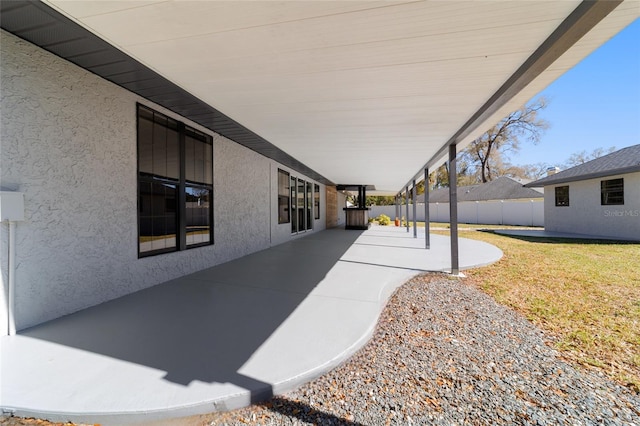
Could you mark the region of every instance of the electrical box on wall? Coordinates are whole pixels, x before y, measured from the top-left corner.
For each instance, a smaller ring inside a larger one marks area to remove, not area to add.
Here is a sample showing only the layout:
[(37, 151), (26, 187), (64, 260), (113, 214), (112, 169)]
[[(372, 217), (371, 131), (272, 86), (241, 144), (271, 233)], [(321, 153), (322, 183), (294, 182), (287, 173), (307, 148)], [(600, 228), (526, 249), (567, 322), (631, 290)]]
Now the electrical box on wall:
[(24, 221), (24, 195), (22, 192), (4, 191), (0, 191), (0, 222), (11, 221)]

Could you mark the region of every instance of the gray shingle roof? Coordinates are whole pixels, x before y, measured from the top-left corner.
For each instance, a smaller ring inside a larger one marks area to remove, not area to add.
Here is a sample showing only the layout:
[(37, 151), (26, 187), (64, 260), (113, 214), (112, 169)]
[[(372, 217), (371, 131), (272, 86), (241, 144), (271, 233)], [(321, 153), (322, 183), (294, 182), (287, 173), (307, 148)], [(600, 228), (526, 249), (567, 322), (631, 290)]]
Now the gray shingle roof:
[[(543, 198), (542, 192), (538, 190), (524, 187), (523, 184), (529, 181), (521, 181), (508, 177), (503, 176), (487, 183), (468, 186), (459, 187), (457, 192), (458, 202), (471, 201), (505, 200), (512, 199), (522, 199)], [(444, 203), (449, 202), (449, 188), (444, 188), (430, 192), (429, 197), (429, 202), (432, 203), (440, 202)], [(424, 195), (417, 196), (419, 202), (424, 202)]]
[(628, 147), (579, 165), (527, 184), (526, 187), (539, 187), (575, 181), (590, 179), (609, 176), (640, 171), (640, 144)]

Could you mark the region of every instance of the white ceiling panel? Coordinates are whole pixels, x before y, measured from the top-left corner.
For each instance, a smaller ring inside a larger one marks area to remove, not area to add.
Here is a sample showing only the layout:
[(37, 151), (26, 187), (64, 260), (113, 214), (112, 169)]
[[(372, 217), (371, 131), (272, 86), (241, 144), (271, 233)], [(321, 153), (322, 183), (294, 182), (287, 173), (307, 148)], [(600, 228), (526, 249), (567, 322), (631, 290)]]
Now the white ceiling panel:
[[(375, 185), (378, 190), (397, 192), (431, 160), (446, 144), (507, 81), (579, 5), (579, 1), (546, 2), (540, 1), (425, 1), (413, 2), (321, 1), (239, 1), (83, 2), (50, 0), (52, 6), (124, 52), (259, 135), (335, 183)], [(565, 53), (499, 109), (482, 120), (478, 127), (458, 142), (460, 148), (523, 103), (639, 16), (639, 1), (624, 2)]]

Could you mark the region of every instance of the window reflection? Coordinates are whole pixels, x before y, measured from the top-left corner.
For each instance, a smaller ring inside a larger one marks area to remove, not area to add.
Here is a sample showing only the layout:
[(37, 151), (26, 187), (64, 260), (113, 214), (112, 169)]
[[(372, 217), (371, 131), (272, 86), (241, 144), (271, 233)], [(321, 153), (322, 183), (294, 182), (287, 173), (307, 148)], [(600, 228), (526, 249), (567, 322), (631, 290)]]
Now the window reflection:
[(624, 205), (624, 178), (619, 178), (617, 179), (607, 180), (601, 181), (601, 205)]
[(314, 207), (315, 213), (314, 215), (316, 220), (320, 220), (320, 189), (319, 185), (315, 184), (314, 187)]
[(211, 192), (208, 188), (198, 187), (186, 187), (186, 242), (187, 246), (208, 243), (210, 240), (211, 229), (210, 216), (210, 204)]
[(278, 172), (278, 223), (281, 224), (285, 223), (289, 223), (290, 219), (290, 210), (289, 208), (290, 200), (289, 181), (290, 177), (289, 173), (279, 169)]
[(152, 182), (146, 181), (140, 183), (139, 206), (139, 243), (140, 253), (159, 250), (175, 250), (177, 246), (176, 241), (176, 210), (177, 198), (176, 185), (160, 182)]

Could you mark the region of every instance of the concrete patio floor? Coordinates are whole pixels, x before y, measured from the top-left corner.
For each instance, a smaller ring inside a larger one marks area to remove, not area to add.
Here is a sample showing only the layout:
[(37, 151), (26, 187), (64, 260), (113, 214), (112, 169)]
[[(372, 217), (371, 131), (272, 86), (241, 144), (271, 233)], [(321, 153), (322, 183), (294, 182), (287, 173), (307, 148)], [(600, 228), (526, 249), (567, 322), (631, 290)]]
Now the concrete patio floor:
[[(393, 291), (413, 276), (425, 271), (446, 271), (450, 268), (449, 237), (431, 235), (431, 250), (424, 250), (424, 230), (420, 230), (417, 240), (403, 228), (373, 226), (369, 231), (326, 230), (96, 306), (1, 339), (0, 404), (4, 413), (60, 421), (99, 423), (104, 425), (143, 422), (237, 408), (292, 389), (330, 370), (348, 358), (367, 342), (374, 330), (379, 315)], [(460, 238), (460, 267), (464, 269), (490, 264), (500, 259), (503, 253), (493, 245)]]

